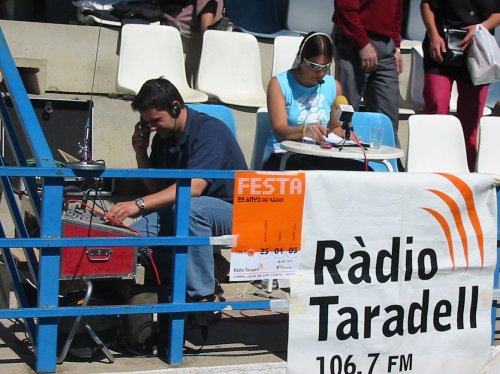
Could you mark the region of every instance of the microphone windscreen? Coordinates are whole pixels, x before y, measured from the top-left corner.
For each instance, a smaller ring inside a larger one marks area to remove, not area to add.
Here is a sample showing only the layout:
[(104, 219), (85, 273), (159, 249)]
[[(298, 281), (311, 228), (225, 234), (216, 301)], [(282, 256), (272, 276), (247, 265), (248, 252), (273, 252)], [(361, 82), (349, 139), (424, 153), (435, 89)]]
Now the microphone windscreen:
[(346, 97), (342, 95), (340, 95), (335, 98), (334, 105), (335, 107), (339, 107), (341, 105), (349, 105), (348, 101)]
[(320, 84), (320, 85), (324, 83), (325, 81), (323, 79), (319, 79), (321, 80), (318, 80), (318, 84)]

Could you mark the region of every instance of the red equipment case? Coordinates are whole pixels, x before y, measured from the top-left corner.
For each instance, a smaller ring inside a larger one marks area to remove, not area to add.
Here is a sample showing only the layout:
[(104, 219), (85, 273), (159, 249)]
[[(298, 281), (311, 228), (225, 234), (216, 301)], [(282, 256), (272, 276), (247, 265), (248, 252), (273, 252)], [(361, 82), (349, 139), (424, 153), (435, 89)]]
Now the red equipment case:
[[(60, 279), (65, 280), (85, 277), (89, 279), (104, 278), (133, 278), (136, 270), (137, 248), (132, 246), (120, 247), (110, 247), (100, 246), (98, 247), (67, 247), (61, 248), (61, 266)], [(106, 222), (100, 217), (95, 215), (90, 219), (91, 215), (88, 211), (72, 210), (65, 211), (62, 218), (63, 231), (63, 237), (117, 237), (138, 236), (138, 234), (126, 228), (116, 226)]]

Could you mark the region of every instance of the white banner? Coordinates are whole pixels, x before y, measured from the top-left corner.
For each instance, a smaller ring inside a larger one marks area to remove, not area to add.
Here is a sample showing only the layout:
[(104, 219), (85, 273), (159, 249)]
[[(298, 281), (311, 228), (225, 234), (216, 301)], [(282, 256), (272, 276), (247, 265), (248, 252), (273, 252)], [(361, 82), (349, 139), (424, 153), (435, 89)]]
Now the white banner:
[(496, 192), (488, 176), (476, 174), (369, 173), (312, 171), (306, 173), (306, 187), (302, 233), (302, 251), (297, 275), (291, 279), (290, 320), (288, 355), (288, 373), (357, 374), (408, 372), (415, 373), (474, 373), (487, 362), (491, 338), (491, 320), (493, 269), (496, 262)]

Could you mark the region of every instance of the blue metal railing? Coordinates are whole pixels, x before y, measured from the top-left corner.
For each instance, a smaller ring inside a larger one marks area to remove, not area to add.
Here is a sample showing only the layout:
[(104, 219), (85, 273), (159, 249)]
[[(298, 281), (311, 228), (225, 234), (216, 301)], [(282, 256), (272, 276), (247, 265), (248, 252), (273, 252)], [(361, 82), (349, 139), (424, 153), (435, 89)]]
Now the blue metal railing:
[[(210, 237), (188, 237), (188, 216), (190, 200), (190, 179), (195, 178), (234, 178), (234, 171), (217, 171), (138, 169), (110, 169), (99, 173), (99, 177), (130, 178), (174, 178), (178, 179), (177, 202), (177, 231), (175, 237), (163, 237), (71, 238), (61, 238), (62, 194), (56, 201), (54, 195), (62, 191), (62, 181), (67, 177), (81, 177), (81, 174), (67, 168), (46, 168), (2, 167), (0, 171), (0, 177), (9, 176), (41, 177), (45, 179), (42, 196), (42, 229), (40, 238), (0, 238), (0, 248), (25, 247), (34, 247), (41, 248), (40, 260), (39, 297), (38, 307), (0, 310), (0, 318), (39, 318), (37, 339), (34, 345), (36, 350), (37, 371), (51, 372), (55, 370), (57, 330), (57, 318), (73, 316), (157, 313), (171, 313), (168, 362), (172, 364), (181, 364), (184, 339), (184, 316), (185, 312), (220, 310), (230, 305), (233, 310), (252, 309), (265, 309), (270, 307), (270, 301), (199, 303), (185, 303), (186, 287), (186, 246), (191, 245), (209, 245)], [(128, 246), (154, 246), (175, 246), (175, 251), (172, 302), (167, 304), (125, 305), (98, 307), (58, 307), (58, 288), (60, 265), (60, 247), (109, 246), (113, 247)], [(51, 204), (43, 204), (44, 201), (51, 201)], [(49, 187), (55, 191), (46, 191)], [(59, 200), (61, 204), (53, 204)]]
[[(17, 237), (8, 238), (0, 221), (0, 246), (20, 308), (14, 309), (0, 309), (0, 319), (23, 318), (30, 340), (34, 346), (36, 372), (55, 372), (57, 356), (57, 322), (59, 317), (68, 317), (102, 315), (167, 313), (169, 317), (169, 328), (167, 362), (171, 364), (181, 364), (183, 356), (185, 312), (221, 310), (229, 305), (233, 310), (270, 308), (270, 301), (186, 303), (187, 245), (210, 245), (210, 237), (189, 237), (188, 230), (191, 178), (234, 179), (234, 171), (127, 169), (110, 169), (102, 171), (79, 171), (63, 167), (58, 168), (34, 112), (8, 47), (2, 30), (0, 28), (0, 69), (5, 81), (20, 124), (21, 129), (15, 129), (2, 95), (0, 99), (0, 111), (6, 135), (18, 166), (5, 166), (0, 156), (0, 177), (1, 191), (5, 197), (16, 229)], [(177, 180), (176, 219), (176, 234), (172, 237), (62, 238), (62, 228), (63, 186), (65, 178), (173, 178)], [(154, 304), (72, 307), (58, 307), (61, 248), (67, 247), (104, 246), (116, 247), (129, 246), (173, 246), (174, 257), (171, 303)], [(40, 228), (40, 237), (30, 238), (23, 221), (11, 183), (11, 177), (22, 178)], [(11, 248), (24, 248), (33, 282), (37, 285), (38, 297), (37, 307), (28, 307), (21, 283), (21, 277), (11, 253)], [(21, 130), (36, 161), (36, 167), (27, 167), (16, 132)], [(41, 197), (34, 179), (41, 178)], [(38, 261), (33, 248), (40, 248)]]

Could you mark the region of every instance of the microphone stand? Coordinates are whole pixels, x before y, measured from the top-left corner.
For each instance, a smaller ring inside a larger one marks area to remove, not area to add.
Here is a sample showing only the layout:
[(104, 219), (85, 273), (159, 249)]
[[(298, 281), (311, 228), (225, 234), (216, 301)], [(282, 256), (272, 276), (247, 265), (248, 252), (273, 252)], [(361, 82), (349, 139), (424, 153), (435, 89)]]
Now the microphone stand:
[(350, 119), (345, 121), (342, 124), (342, 128), (344, 129), (345, 133), (344, 140), (341, 144), (339, 151), (342, 151), (343, 147), (348, 139), (349, 141), (351, 136), (352, 124)]
[(102, 161), (93, 161), (91, 157), (91, 116), (90, 112), (93, 104), (92, 102), (90, 103), (89, 114), (84, 131), (83, 141), (78, 143), (80, 149), (78, 153), (81, 155), (81, 160), (79, 161), (67, 163), (66, 165), (70, 168), (74, 170), (97, 171), (101, 171), (105, 169), (105, 163)]
[(345, 131), (345, 139), (350, 141), (351, 131), (352, 126), (350, 121), (346, 121), (346, 123), (342, 125)]

